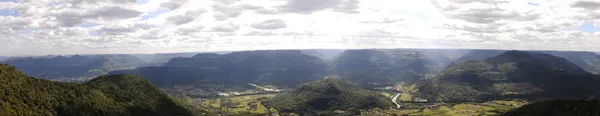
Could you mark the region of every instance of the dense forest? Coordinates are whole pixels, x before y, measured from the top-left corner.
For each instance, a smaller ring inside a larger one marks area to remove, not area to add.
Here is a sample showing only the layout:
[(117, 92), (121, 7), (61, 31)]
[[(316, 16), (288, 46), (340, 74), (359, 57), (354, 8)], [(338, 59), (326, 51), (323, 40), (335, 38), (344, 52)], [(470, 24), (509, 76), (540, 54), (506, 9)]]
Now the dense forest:
[(392, 106), (392, 103), (383, 95), (363, 89), (342, 79), (328, 78), (327, 79), (310, 82), (299, 87), (292, 92), (280, 94), (264, 103), (267, 106), (276, 108), (280, 112), (289, 112), (301, 115), (354, 115), (358, 114), (360, 109), (383, 108), (388, 108)]
[[(590, 52), (568, 51), (528, 51), (531, 52), (535, 52), (542, 53), (554, 56), (563, 58), (573, 63), (591, 73), (598, 74), (600, 73), (600, 55), (596, 53)], [(508, 52), (505, 50), (472, 50), (466, 54), (461, 57), (458, 61), (479, 60), (484, 60), (484, 59), (497, 56), (505, 52)]]
[(581, 100), (550, 100), (548, 101), (544, 101), (526, 105), (514, 110), (512, 110), (502, 115), (503, 116), (596, 116), (600, 115), (600, 101), (596, 100), (589, 101)]
[(30, 77), (11, 66), (1, 63), (0, 68), (0, 102), (0, 114), (5, 115), (25, 115), (32, 116), (36, 115), (57, 116), (101, 116), (121, 116), (132, 115), (175, 116), (186, 116), (193, 115), (191, 109), (184, 107), (158, 88), (142, 77), (130, 75), (115, 75), (98, 77), (86, 83), (82, 84), (56, 82)]

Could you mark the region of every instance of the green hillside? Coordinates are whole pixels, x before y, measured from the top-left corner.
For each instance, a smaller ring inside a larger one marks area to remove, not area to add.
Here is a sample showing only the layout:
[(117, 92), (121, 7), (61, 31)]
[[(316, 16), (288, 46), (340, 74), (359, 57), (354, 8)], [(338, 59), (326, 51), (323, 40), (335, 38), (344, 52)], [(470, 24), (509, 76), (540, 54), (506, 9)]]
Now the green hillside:
[(514, 98), (539, 99), (566, 98), (564, 99), (586, 99), (591, 97), (595, 97), (599, 89), (599, 77), (586, 72), (582, 69), (564, 59), (545, 54), (514, 51), (508, 51), (496, 57), (490, 58), (483, 61), (467, 61), (450, 66), (442, 71), (439, 75), (434, 78), (415, 83), (417, 86), (419, 96), (432, 100), (459, 101), (485, 101), (497, 99)]
[(0, 84), (0, 96), (0, 114), (7, 115), (22, 115), (33, 116), (37, 115), (56, 116), (89, 116), (93, 115), (100, 116), (146, 115), (161, 116), (187, 116), (192, 115), (192, 112), (177, 103), (166, 94), (143, 78), (141, 77), (129, 75), (116, 75), (99, 77), (87, 83), (82, 84), (55, 82), (33, 78), (19, 71), (14, 67), (3, 64), (0, 67)]
[(329, 79), (320, 80), (305, 84), (301, 86), (292, 92), (280, 94), (273, 98), (263, 103), (267, 106), (276, 108), (280, 112), (289, 112), (304, 115), (349, 115), (359, 113), (359, 109), (384, 108), (392, 107), (392, 102), (381, 94), (366, 90), (340, 79), (328, 78)]
[(600, 101), (595, 100), (591, 101), (575, 100), (552, 100), (548, 101), (544, 101), (526, 105), (521, 107), (517, 109), (512, 110), (502, 115), (503, 116), (596, 116), (600, 115)]

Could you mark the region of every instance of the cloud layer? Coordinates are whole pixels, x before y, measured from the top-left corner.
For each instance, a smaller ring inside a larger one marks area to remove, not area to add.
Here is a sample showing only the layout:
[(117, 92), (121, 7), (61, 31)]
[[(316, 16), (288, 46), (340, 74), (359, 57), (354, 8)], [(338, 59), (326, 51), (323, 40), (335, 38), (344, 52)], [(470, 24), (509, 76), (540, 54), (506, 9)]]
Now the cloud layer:
[(92, 54), (99, 53), (141, 53), (238, 50), (332, 48), (447, 48), (557, 50), (600, 51), (600, 37), (596, 25), (600, 26), (600, 1), (556, 0), (370, 0), (149, 0), (145, 2), (137, 2), (133, 0), (10, 0), (0, 2), (0, 55)]

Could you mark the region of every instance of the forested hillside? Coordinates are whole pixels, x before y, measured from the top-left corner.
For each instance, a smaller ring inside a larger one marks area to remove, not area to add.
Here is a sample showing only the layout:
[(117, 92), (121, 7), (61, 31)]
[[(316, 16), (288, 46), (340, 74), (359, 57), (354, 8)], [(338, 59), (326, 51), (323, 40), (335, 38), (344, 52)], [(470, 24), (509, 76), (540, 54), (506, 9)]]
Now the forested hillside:
[[(563, 58), (573, 63), (587, 71), (594, 74), (600, 74), (600, 56), (596, 53), (590, 52), (568, 51), (529, 51), (532, 52), (537, 52), (547, 54), (554, 56)], [(487, 58), (494, 57), (506, 52), (506, 50), (473, 50), (461, 57), (458, 61), (477, 60), (483, 60)]]
[(186, 116), (193, 115), (191, 111), (177, 103), (166, 94), (142, 77), (130, 75), (122, 75), (102, 76), (92, 80), (88, 83), (82, 84), (55, 82), (30, 77), (19, 71), (14, 67), (2, 64), (0, 66), (0, 84), (0, 95), (0, 114), (5, 115), (23, 115), (32, 116), (36, 115), (57, 116), (85, 116), (89, 115), (104, 116), (152, 115), (155, 116)]
[(393, 106), (386, 97), (381, 94), (363, 89), (344, 80), (333, 78), (327, 78), (329, 79), (320, 80), (308, 83), (301, 86), (291, 92), (277, 95), (275, 98), (270, 99), (264, 103), (267, 106), (276, 108), (280, 112), (289, 112), (301, 115), (356, 115), (360, 109), (381, 108), (388, 108)]
[(549, 101), (544, 101), (526, 105), (514, 110), (513, 110), (501, 115), (504, 116), (596, 116), (600, 115), (600, 101), (596, 100), (589, 101), (585, 100), (551, 100)]
[(562, 57), (576, 64), (587, 71), (591, 73), (598, 74), (600, 74), (600, 55), (597, 54), (592, 52), (578, 52), (574, 51), (570, 52), (564, 52), (550, 51), (548, 52), (542, 52), (548, 54), (560, 57)]
[(540, 53), (534, 53), (515, 51), (508, 51), (496, 57), (489, 58), (483, 61), (467, 61), (450, 66), (442, 71), (439, 75), (431, 79), (416, 83), (420, 96), (433, 100), (460, 101), (483, 101), (495, 99), (514, 98), (539, 99), (551, 99), (555, 98), (576, 99), (584, 99), (596, 97), (600, 87), (596, 84), (600, 82), (598, 76), (586, 72), (572, 63), (562, 58)]

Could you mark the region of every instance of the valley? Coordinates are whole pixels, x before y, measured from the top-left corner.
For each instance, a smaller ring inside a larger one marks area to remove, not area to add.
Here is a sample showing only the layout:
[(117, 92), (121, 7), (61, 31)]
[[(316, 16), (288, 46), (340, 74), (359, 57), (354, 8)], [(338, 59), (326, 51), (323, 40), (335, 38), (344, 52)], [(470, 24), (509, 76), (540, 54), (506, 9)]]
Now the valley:
[[(24, 69), (23, 73), (42, 79), (75, 82), (85, 84), (93, 82), (99, 78), (87, 78), (87, 76), (132, 74), (141, 76), (144, 80), (169, 96), (187, 112), (197, 115), (274, 115), (285, 116), (308, 115), (403, 115), (416, 116), (439, 115), (455, 116), (476, 115), (500, 115), (511, 112), (525, 112), (516, 110), (528, 104), (557, 99), (583, 100), (598, 99), (600, 92), (600, 76), (595, 73), (595, 66), (600, 65), (600, 55), (582, 52), (534, 51), (461, 50), (377, 49), (322, 52), (327, 50), (312, 50), (308, 51), (292, 50), (245, 51), (220, 54), (210, 53), (201, 53), (193, 55), (185, 54), (190, 57), (175, 57), (165, 62), (165, 57), (178, 56), (170, 55), (155, 58), (155, 62), (164, 62), (163, 64), (147, 64), (150, 56), (138, 55), (82, 56), (36, 58), (8, 58), (5, 62), (19, 70)], [(117, 80), (113, 83), (120, 83), (124, 80)], [(141, 93), (137, 96), (147, 96)], [(535, 110), (540, 107), (532, 106)]]

